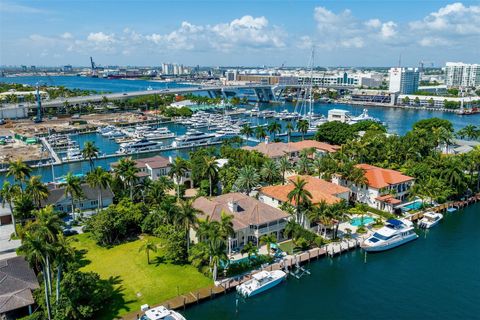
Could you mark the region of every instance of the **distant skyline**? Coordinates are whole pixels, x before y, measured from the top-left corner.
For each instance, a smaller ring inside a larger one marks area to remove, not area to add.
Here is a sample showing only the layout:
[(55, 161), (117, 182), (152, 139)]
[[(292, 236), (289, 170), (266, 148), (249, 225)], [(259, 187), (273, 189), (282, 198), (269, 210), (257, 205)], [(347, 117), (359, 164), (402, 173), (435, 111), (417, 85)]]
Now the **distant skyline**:
[(0, 65), (35, 65), (58, 66), (68, 64), (88, 67), (90, 55), (99, 65), (157, 65), (166, 62), (188, 65), (221, 66), (307, 66), (312, 45), (316, 47), (315, 66), (397, 66), (400, 54), (403, 66), (418, 66), (421, 60), (427, 65), (443, 66), (446, 61), (460, 61), (470, 63), (480, 63), (480, 5), (478, 1), (451, 2), (447, 1), (279, 1), (272, 0), (256, 1), (151, 1), (109, 0), (105, 1), (79, 0), (66, 1), (56, 0), (28, 1), (0, 0)]

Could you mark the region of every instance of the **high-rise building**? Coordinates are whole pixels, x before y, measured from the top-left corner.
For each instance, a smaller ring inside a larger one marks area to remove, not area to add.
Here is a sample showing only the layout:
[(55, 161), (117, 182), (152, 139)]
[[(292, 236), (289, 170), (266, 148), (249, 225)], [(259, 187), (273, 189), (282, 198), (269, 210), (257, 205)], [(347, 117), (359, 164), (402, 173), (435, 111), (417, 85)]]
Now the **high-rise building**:
[(389, 92), (397, 92), (403, 94), (412, 94), (418, 91), (419, 81), (419, 72), (417, 68), (406, 68), (396, 67), (390, 69), (389, 74)]
[(446, 83), (447, 87), (473, 87), (480, 86), (480, 64), (467, 64), (459, 62), (446, 62)]

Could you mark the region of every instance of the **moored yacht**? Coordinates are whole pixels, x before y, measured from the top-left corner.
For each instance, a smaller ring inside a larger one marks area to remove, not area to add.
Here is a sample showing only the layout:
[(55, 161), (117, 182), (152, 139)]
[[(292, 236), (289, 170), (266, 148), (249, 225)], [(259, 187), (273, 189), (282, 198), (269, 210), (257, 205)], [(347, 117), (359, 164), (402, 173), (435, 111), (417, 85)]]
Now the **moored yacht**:
[(423, 215), (422, 220), (421, 218), (418, 222), (418, 227), (427, 229), (432, 227), (436, 225), (443, 219), (443, 215), (440, 213), (429, 212), (425, 212)]
[(139, 136), (150, 140), (158, 140), (171, 138), (175, 137), (175, 133), (171, 132), (168, 128), (164, 127), (161, 127), (156, 129), (144, 132)]
[(177, 137), (172, 143), (172, 147), (178, 147), (194, 145), (207, 143), (214, 140), (216, 138), (215, 134), (211, 133), (207, 133), (195, 130), (188, 130), (185, 135)]
[(388, 220), (386, 225), (377, 231), (371, 236), (364, 241), (361, 246), (364, 250), (368, 252), (375, 252), (388, 250), (406, 243), (413, 240), (417, 239), (418, 237), (414, 230), (413, 224), (411, 221), (403, 219), (401, 220), (393, 219)]
[(81, 160), (83, 159), (83, 155), (81, 151), (78, 147), (69, 148), (67, 151), (67, 155), (61, 159), (64, 161), (79, 160)]
[(186, 318), (184, 317), (179, 313), (173, 310), (170, 310), (163, 306), (158, 306), (160, 307), (153, 308), (146, 310), (144, 315), (139, 319), (142, 320), (186, 320)]
[(279, 284), (286, 278), (287, 274), (281, 270), (275, 270), (271, 271), (262, 271), (258, 273), (252, 275), (252, 279), (245, 282), (237, 286), (237, 292), (241, 295), (245, 297), (250, 297), (265, 291)]
[(143, 138), (132, 142), (127, 143), (123, 143), (120, 145), (120, 149), (116, 153), (122, 154), (126, 154), (147, 151), (152, 151), (159, 150), (162, 146), (162, 144), (158, 142), (150, 141), (147, 139)]

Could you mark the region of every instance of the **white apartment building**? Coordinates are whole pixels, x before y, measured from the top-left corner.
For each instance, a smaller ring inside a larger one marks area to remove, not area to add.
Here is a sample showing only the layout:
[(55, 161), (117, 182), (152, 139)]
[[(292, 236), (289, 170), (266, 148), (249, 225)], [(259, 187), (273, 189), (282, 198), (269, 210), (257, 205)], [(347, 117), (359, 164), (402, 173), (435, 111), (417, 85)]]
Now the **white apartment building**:
[(396, 67), (394, 68), (390, 68), (389, 73), (389, 91), (392, 92), (404, 94), (410, 94), (414, 93), (418, 91), (419, 81), (419, 72), (417, 68), (406, 68)]
[(480, 64), (467, 64), (459, 62), (447, 62), (445, 70), (446, 72), (446, 83), (447, 87), (473, 87), (480, 86)]

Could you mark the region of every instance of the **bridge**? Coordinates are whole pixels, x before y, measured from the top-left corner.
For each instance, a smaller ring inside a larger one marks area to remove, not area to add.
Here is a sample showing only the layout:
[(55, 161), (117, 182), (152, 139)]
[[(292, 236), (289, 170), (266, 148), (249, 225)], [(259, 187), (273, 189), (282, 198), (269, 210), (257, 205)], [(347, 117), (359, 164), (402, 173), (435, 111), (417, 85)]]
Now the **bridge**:
[(218, 97), (225, 98), (235, 96), (239, 90), (251, 90), (255, 95), (258, 102), (267, 102), (275, 99), (272, 90), (272, 86), (268, 85), (259, 85), (253, 84), (251, 85), (225, 86), (193, 86), (164, 89), (137, 91), (118, 93), (102, 94), (64, 98), (42, 101), (42, 107), (61, 107), (68, 103), (68, 105), (79, 105), (90, 102), (100, 102), (106, 99), (111, 100), (125, 100), (131, 98), (152, 95), (179, 94), (195, 93), (200, 92), (205, 92), (212, 98)]

